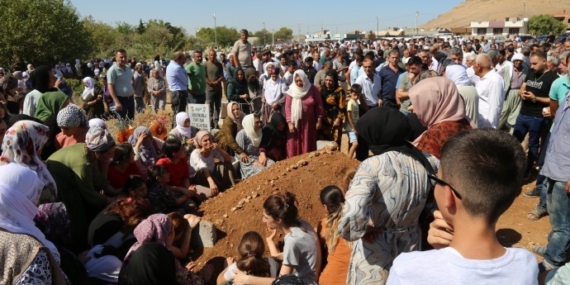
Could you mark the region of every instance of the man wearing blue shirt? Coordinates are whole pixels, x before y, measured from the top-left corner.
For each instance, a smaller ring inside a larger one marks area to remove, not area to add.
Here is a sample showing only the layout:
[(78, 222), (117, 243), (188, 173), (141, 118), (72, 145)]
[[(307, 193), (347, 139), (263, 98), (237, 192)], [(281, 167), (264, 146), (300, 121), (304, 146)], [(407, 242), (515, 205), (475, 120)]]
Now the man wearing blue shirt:
[(171, 60), (166, 69), (166, 76), (170, 91), (171, 95), (171, 104), (173, 111), (173, 116), (174, 116), (172, 124), (174, 126), (176, 122), (175, 118), (177, 113), (186, 111), (188, 94), (188, 78), (185, 70), (183, 66), (186, 60), (186, 58), (183, 52), (180, 51), (175, 53), (173, 61)]
[(127, 59), (127, 54), (124, 49), (120, 49), (115, 52), (115, 64), (107, 71), (108, 88), (115, 104), (117, 113), (123, 118), (134, 119), (134, 112), (135, 108), (134, 101), (133, 75), (132, 70), (126, 65)]
[(396, 85), (399, 75), (405, 72), (398, 66), (399, 56), (399, 50), (395, 49), (389, 53), (388, 61), (388, 65), (382, 68), (379, 73), (381, 89), (380, 95), (379, 97), (382, 101), (382, 106), (387, 106), (393, 108), (399, 108), (399, 107), (396, 101)]

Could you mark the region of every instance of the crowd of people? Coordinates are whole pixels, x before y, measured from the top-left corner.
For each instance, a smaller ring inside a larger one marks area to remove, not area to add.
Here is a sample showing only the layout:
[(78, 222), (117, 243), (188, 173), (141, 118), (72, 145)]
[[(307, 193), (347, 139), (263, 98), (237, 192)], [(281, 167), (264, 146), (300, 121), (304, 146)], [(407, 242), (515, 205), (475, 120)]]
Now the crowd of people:
[[(111, 61), (95, 61), (85, 64), (28, 67), (28, 72), (0, 70), (0, 272), (0, 284), (285, 284), (425, 284), (458, 283), (569, 284), (570, 216), (570, 174), (566, 121), (570, 90), (570, 41), (531, 44), (513, 38), (499, 44), (491, 40), (472, 38), (348, 41), (296, 45), (256, 51), (248, 40), (248, 30), (242, 30), (229, 55), (209, 49), (205, 63), (201, 51), (175, 53), (167, 66), (157, 56), (152, 67), (127, 58), (127, 51), (119, 49)], [(348, 138), (348, 155), (362, 161), (357, 169), (346, 174), (344, 185), (331, 185), (317, 191), (324, 210), (322, 222), (314, 226), (302, 220), (293, 191), (267, 196), (259, 218), (268, 228), (265, 238), (255, 231), (244, 232), (235, 257), (227, 257), (227, 267), (216, 277), (212, 264), (197, 270), (190, 257), (192, 232), (200, 223), (197, 209), (202, 202), (271, 167), (275, 162), (317, 150), (317, 140), (330, 141), (341, 147), (343, 132)], [(522, 184), (536, 178), (536, 188), (523, 194), (540, 200), (526, 217), (535, 221), (549, 214), (551, 227), (547, 245), (530, 248), (544, 260), (540, 262), (526, 249), (502, 247), (495, 234), (496, 222), (521, 192)], [(148, 126), (139, 126), (121, 143), (110, 134), (104, 119), (109, 115), (132, 119), (139, 113), (164, 111), (168, 92), (174, 121), (169, 133), (163, 118)], [(187, 104), (208, 104), (213, 132), (193, 127), (187, 109)], [(75, 104), (61, 85), (65, 78), (79, 78), (85, 83), (80, 105)], [(222, 113), (224, 96), (228, 100)], [(282, 235), (283, 246), (276, 241)]]

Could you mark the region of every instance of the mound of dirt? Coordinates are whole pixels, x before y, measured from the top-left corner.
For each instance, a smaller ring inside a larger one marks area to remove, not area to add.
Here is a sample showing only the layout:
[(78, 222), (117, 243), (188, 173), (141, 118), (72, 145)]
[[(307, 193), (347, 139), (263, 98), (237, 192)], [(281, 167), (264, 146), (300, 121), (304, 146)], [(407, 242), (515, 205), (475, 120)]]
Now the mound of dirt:
[(348, 158), (346, 154), (328, 148), (282, 161), (263, 172), (239, 183), (234, 187), (214, 198), (208, 200), (201, 205), (200, 210), (204, 214), (203, 219), (214, 223), (217, 229), (218, 240), (213, 248), (194, 249), (194, 254), (200, 267), (207, 263), (214, 263), (217, 267), (227, 257), (237, 257), (237, 248), (243, 234), (248, 231), (255, 231), (266, 237), (266, 226), (262, 223), (263, 205), (266, 198), (274, 194), (289, 192), (294, 193), (298, 202), (299, 216), (315, 227), (325, 215), (324, 209), (319, 202), (319, 191), (327, 185), (336, 185), (343, 189), (345, 183), (344, 178), (346, 173), (355, 170), (359, 164), (358, 161)]

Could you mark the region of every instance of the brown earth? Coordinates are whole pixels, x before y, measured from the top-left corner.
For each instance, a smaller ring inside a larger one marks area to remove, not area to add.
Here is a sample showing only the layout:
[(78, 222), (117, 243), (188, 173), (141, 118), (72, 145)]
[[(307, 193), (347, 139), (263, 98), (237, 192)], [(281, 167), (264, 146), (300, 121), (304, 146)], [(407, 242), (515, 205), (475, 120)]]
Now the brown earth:
[(517, 17), (521, 18), (525, 17), (529, 18), (535, 15), (556, 13), (560, 14), (564, 8), (569, 12), (568, 7), (570, 7), (570, 0), (540, 0), (526, 1), (526, 9), (523, 8), (523, 1), (519, 0), (467, 0), (456, 6), (447, 12), (442, 14), (423, 25), (420, 27), (425, 29), (442, 28), (469, 27), (471, 22), (494, 21), (505, 21), (505, 17)]

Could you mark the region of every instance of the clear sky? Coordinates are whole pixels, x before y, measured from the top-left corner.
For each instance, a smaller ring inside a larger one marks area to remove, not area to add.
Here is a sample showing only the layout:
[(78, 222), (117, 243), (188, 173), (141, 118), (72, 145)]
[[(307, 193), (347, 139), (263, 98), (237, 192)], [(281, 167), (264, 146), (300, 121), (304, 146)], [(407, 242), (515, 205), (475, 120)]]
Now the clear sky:
[(263, 28), (263, 22), (269, 31), (285, 26), (293, 30), (294, 35), (298, 35), (299, 25), (303, 34), (320, 30), (321, 26), (333, 33), (345, 33), (357, 30), (376, 30), (377, 16), (380, 30), (390, 27), (415, 27), (415, 12), (419, 11), (418, 26), (457, 6), (463, 0), (439, 0), (435, 1), (415, 0), (397, 0), (393, 1), (379, 0), (347, 0), (293, 0), (277, 1), (244, 0), (234, 1), (225, 0), (219, 1), (167, 0), (70, 0), (82, 17), (90, 15), (95, 19), (113, 25), (118, 22), (125, 22), (131, 24), (138, 24), (139, 20), (161, 19), (174, 25), (184, 27), (189, 34), (194, 34), (196, 29), (203, 27), (214, 27), (214, 20), (212, 13), (216, 15), (216, 26), (226, 26), (240, 29), (245, 28), (254, 32)]

